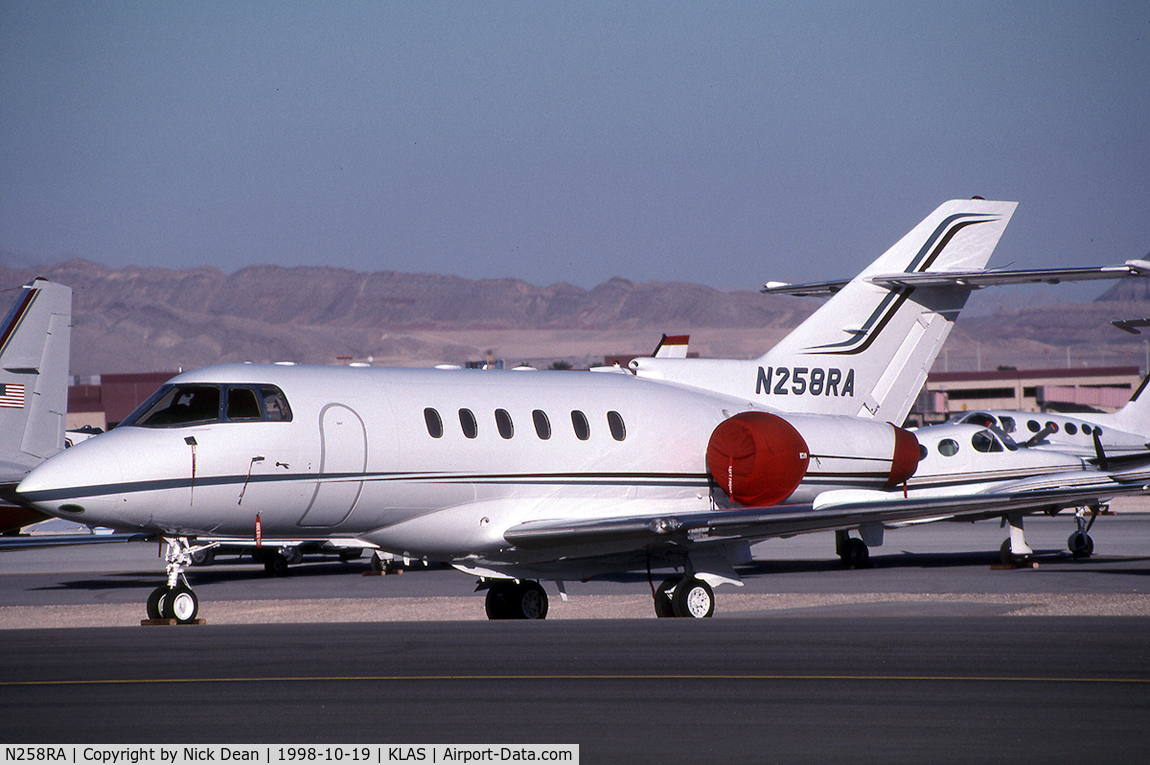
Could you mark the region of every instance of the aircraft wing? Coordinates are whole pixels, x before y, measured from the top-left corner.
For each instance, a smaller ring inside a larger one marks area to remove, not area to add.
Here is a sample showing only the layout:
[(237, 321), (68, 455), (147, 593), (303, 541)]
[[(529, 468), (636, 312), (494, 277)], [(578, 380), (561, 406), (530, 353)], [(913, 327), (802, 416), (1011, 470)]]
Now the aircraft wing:
[[(1123, 265), (1056, 269), (991, 270), (880, 274), (867, 277), (867, 281), (888, 288), (959, 285), (977, 289), (990, 286), (1036, 283), (1056, 284), (1063, 281), (1081, 281), (1150, 276), (1150, 262), (1143, 260), (1128, 260)], [(813, 297), (833, 295), (848, 284), (850, 280), (841, 280), (800, 284), (790, 284), (779, 282), (768, 282), (760, 291), (766, 294), (785, 294), (794, 296)]]
[(813, 504), (734, 509), (677, 515), (651, 515), (580, 521), (545, 520), (524, 522), (503, 533), (508, 542), (526, 549), (582, 545), (619, 545), (630, 541), (639, 547), (694, 544), (739, 540), (755, 541), (772, 537), (785, 537), (810, 532), (852, 528), (868, 523), (901, 523), (931, 519), (961, 519), (978, 520), (1010, 512), (1029, 513), (1091, 505), (1115, 495), (1150, 493), (1150, 473), (1142, 472), (1120, 476), (1100, 473), (1073, 486), (1057, 488), (1027, 488), (1024, 483), (1003, 492), (911, 498), (876, 492), (829, 492)]
[(122, 543), (154, 540), (154, 536), (146, 534), (126, 533), (109, 533), (105, 534), (81, 533), (74, 534), (51, 534), (33, 535), (23, 534), (8, 536), (0, 536), (0, 551), (52, 547), (95, 544)]

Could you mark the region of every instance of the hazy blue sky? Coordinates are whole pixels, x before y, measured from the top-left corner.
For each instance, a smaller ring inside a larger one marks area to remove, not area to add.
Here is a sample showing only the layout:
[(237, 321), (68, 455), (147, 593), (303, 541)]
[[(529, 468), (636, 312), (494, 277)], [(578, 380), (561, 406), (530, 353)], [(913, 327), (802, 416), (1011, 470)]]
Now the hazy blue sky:
[(945, 199), (978, 195), (1022, 203), (991, 264), (1024, 267), (1113, 263), (1150, 253), (1150, 2), (550, 3), (68, 2), (5, 0), (0, 5), (0, 245), (49, 263), (73, 254), (110, 265), (214, 266), (229, 272), (252, 263), (329, 264), (365, 271), (402, 270), (594, 285), (616, 275), (635, 280), (674, 279), (725, 287), (753, 287), (768, 279), (813, 279), (852, 275)]

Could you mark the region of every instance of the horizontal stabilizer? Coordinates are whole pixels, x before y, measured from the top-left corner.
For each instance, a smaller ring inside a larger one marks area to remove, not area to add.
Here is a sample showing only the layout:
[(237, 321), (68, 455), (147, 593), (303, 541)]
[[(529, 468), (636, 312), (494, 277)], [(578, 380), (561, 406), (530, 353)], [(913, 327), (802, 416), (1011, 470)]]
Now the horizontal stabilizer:
[[(978, 290), (983, 287), (1036, 283), (1057, 284), (1064, 281), (1085, 281), (1150, 276), (1150, 262), (1142, 260), (1130, 260), (1122, 265), (1057, 269), (992, 270), (878, 274), (866, 277), (866, 282), (890, 289), (929, 286), (960, 286)], [(832, 296), (848, 284), (850, 279), (799, 284), (768, 282), (760, 291), (766, 294), (782, 294), (806, 297)]]

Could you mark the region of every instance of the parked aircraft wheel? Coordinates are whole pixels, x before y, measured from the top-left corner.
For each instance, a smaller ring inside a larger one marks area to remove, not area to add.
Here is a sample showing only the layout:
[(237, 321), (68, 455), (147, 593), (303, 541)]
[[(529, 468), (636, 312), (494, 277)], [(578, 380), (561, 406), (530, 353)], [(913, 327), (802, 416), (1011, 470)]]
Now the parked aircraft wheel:
[(146, 603), (146, 610), (148, 618), (154, 620), (162, 618), (163, 606), (164, 601), (169, 589), (167, 585), (162, 585), (154, 590), (149, 596)]
[(285, 558), (288, 565), (295, 565), (301, 563), (304, 556), (302, 550), (297, 547), (288, 546), (281, 549), (280, 554)]
[(703, 580), (691, 577), (685, 579), (675, 588), (672, 606), (674, 617), (708, 618), (713, 615), (715, 604), (713, 589)]
[(1094, 544), (1091, 537), (1084, 532), (1076, 531), (1069, 536), (1068, 541), (1068, 546), (1073, 558), (1077, 559), (1090, 557), (1093, 554)]
[(1028, 555), (1018, 555), (1013, 553), (1011, 549), (1011, 543), (1008, 537), (1000, 547), (1000, 559), (1003, 565), (1010, 566), (1016, 566), (1025, 563), (1029, 557)]
[(657, 589), (654, 599), (654, 605), (656, 616), (660, 618), (675, 617), (672, 601), (674, 588), (680, 583), (681, 579), (670, 578), (665, 580)]
[(485, 600), (485, 610), (489, 620), (499, 620), (513, 618), (514, 601), (517, 587), (512, 580), (499, 580), (492, 583), (488, 589)]
[(285, 556), (278, 552), (266, 560), (264, 565), (267, 572), (278, 576), (285, 576), (288, 574), (289, 562)]
[(214, 548), (207, 548), (193, 551), (190, 556), (192, 565), (197, 566), (207, 566), (213, 564), (216, 552)]
[(161, 611), (164, 618), (174, 618), (180, 623), (187, 624), (194, 620), (198, 612), (198, 599), (190, 588), (181, 583), (171, 590), (164, 599)]
[(513, 618), (532, 619), (545, 619), (548, 611), (549, 604), (547, 595), (542, 586), (537, 581), (524, 581), (517, 588)]
[(847, 540), (840, 557), (844, 564), (853, 568), (864, 568), (868, 566), (869, 562), (869, 550), (866, 544), (860, 539), (852, 537)]

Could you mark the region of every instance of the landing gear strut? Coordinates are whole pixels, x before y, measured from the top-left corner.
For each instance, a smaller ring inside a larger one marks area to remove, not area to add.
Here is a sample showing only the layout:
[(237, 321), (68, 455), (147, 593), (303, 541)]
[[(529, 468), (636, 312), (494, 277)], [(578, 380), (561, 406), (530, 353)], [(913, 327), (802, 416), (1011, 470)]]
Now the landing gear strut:
[(1000, 547), (1000, 560), (1004, 566), (1017, 566), (1027, 564), (1034, 552), (1027, 544), (1025, 540), (1023, 521), (1023, 515), (1011, 513), (1003, 516), (1003, 525), (1008, 525), (1010, 534)]
[(1092, 506), (1089, 521), (1086, 520), (1084, 511), (1081, 507), (1076, 511), (1075, 518), (1078, 529), (1068, 537), (1068, 547), (1074, 559), (1084, 559), (1091, 556), (1095, 545), (1088, 533), (1101, 509), (1101, 506)]
[(159, 587), (149, 595), (146, 605), (148, 619), (175, 619), (178, 623), (185, 624), (193, 623), (198, 613), (198, 599), (186, 580), (184, 569), (192, 564), (192, 553), (189, 541), (185, 538), (166, 538), (166, 551), (165, 555), (167, 576), (167, 583)]

